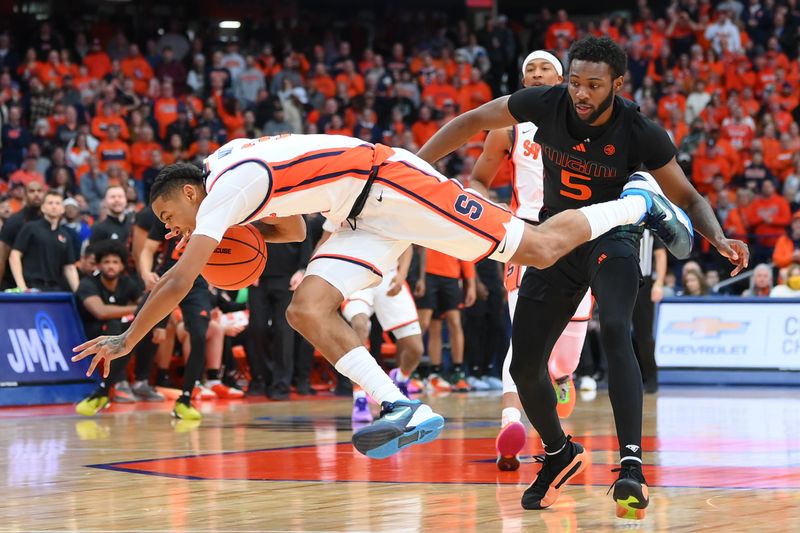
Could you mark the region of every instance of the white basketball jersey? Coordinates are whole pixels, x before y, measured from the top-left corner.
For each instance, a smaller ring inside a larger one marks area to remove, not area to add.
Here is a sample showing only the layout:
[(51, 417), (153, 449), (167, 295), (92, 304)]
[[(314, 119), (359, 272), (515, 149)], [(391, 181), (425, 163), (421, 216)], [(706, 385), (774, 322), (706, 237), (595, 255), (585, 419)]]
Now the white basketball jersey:
[(512, 179), (513, 189), (511, 207), (517, 217), (532, 221), (538, 221), (540, 211), (543, 205), (543, 165), (540, 145), (534, 142), (534, 137), (538, 128), (531, 121), (514, 125), (514, 134), (511, 158), (513, 165), (513, 175)]

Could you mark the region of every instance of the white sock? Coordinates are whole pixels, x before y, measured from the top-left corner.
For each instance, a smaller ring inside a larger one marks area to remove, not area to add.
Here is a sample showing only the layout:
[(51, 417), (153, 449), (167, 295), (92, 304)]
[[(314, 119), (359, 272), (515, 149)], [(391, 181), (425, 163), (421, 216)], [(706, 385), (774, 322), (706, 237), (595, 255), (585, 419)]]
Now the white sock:
[(510, 423), (515, 422), (521, 422), (521, 414), (520, 410), (514, 407), (507, 407), (502, 410), (502, 427), (504, 427)]
[(205, 385), (205, 386), (210, 388), (211, 387), (213, 386), (221, 383), (221, 380), (217, 379), (215, 380), (206, 380)]
[(410, 376), (404, 374), (400, 368), (398, 366), (396, 374), (396, 377), (399, 382), (407, 382), (410, 378)]
[(367, 349), (362, 345), (348, 352), (336, 362), (335, 367), (337, 371), (346, 376), (365, 390), (379, 405), (384, 401), (389, 402), (408, 400), (397, 388), (393, 382), (377, 363)]
[(578, 208), (587, 219), (591, 228), (591, 241), (615, 227), (628, 224), (634, 224), (640, 221), (646, 212), (646, 203), (643, 197), (636, 195), (632, 195), (616, 200)]

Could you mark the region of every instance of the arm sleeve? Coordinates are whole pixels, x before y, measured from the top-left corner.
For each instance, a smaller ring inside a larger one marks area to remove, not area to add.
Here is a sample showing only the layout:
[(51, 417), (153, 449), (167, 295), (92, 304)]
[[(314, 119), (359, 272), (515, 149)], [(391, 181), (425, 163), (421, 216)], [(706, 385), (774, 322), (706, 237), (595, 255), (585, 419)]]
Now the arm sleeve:
[(193, 234), (205, 235), (219, 242), (227, 229), (231, 226), (241, 223), (254, 214), (266, 204), (270, 190), (271, 176), (263, 164), (255, 162), (245, 162), (229, 170), (218, 177), (208, 195), (201, 204), (196, 219), (196, 227)]
[(640, 115), (634, 122), (633, 129), (633, 137), (637, 142), (637, 149), (640, 161), (646, 168), (651, 170), (658, 169), (670, 162), (677, 152), (675, 147), (665, 130), (650, 120)]
[(542, 86), (522, 89), (512, 94), (508, 101), (508, 110), (519, 123), (528, 122), (539, 124), (541, 121), (542, 114), (552, 110), (557, 95), (554, 87), (550, 87)]

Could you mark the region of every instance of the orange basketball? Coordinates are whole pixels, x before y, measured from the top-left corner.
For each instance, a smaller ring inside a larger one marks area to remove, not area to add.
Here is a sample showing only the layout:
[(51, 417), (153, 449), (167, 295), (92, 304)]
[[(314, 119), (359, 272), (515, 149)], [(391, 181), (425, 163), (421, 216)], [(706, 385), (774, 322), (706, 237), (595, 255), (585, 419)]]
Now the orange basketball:
[(259, 278), (265, 267), (267, 258), (266, 244), (260, 232), (250, 224), (242, 226), (233, 226), (228, 229), (203, 270), (202, 275), (210, 284), (221, 289), (236, 290), (250, 286)]

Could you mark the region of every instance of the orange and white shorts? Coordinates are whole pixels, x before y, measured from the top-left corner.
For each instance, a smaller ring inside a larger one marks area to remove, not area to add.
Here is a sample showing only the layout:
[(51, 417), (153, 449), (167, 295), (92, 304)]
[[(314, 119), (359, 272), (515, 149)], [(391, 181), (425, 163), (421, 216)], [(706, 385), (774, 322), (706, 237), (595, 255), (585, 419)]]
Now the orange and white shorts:
[(385, 273), (395, 266), (397, 258), (411, 243), (439, 251), (466, 261), (478, 261), (486, 257), (505, 263), (513, 256), (522, 239), (525, 223), (505, 209), (440, 174), (430, 165), (407, 150), (395, 148), (395, 153), (380, 168), (355, 229), (343, 222), (312, 258), (305, 274), (320, 276), (339, 290), (346, 299), (357, 290), (378, 285)]
[(378, 286), (354, 292), (345, 302), (342, 307), (342, 314), (349, 323), (357, 314), (364, 314), (368, 316), (375, 314), (383, 330), (387, 332), (392, 332), (396, 339), (400, 339), (417, 334), (421, 334), (417, 309), (412, 295), (407, 283), (404, 283), (400, 292), (392, 297), (387, 294), (397, 270), (392, 270), (385, 273), (382, 281)]

